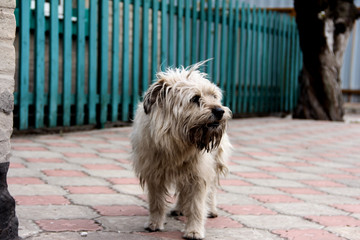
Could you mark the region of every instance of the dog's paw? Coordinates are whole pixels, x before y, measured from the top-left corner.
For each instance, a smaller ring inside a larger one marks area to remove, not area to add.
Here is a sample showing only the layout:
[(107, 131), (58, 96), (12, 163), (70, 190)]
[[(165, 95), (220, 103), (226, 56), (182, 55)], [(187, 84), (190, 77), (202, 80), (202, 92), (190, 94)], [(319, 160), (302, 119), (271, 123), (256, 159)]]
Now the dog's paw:
[(145, 229), (146, 230), (150, 232), (155, 232), (160, 231), (164, 229), (164, 227), (157, 223), (149, 222), (151, 223), (146, 223), (144, 227)]
[(177, 210), (173, 210), (170, 212), (170, 216), (176, 217), (177, 216), (183, 216), (183, 213), (181, 211)]
[(207, 216), (207, 218), (214, 218), (218, 217), (218, 213), (216, 212), (209, 212)]
[(204, 233), (202, 233), (195, 231), (186, 231), (184, 235), (183, 236), (184, 239), (199, 240), (204, 239), (205, 235), (204, 237)]

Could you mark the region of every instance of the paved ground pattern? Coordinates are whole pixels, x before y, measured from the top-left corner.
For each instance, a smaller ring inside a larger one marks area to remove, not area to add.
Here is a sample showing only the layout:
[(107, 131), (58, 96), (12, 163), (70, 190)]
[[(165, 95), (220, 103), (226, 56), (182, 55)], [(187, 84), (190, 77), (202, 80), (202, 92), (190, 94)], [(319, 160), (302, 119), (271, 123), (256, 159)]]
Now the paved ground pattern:
[[(206, 225), (207, 232), (206, 239), (277, 240), (281, 239), (302, 240), (360, 240), (360, 124), (306, 121), (274, 118), (257, 118), (253, 119), (232, 120), (229, 124), (229, 133), (234, 150), (229, 163), (230, 174), (221, 181), (222, 186), (218, 194), (219, 218), (209, 219)], [(168, 217), (164, 232), (150, 233), (144, 231), (143, 227), (148, 215), (147, 199), (132, 171), (129, 155), (131, 148), (129, 141), (130, 127), (53, 135), (18, 136), (12, 138), (13, 155), (8, 175), (9, 189), (17, 203), (17, 212), (20, 223), (20, 237), (33, 240), (48, 239), (181, 239), (185, 219)]]

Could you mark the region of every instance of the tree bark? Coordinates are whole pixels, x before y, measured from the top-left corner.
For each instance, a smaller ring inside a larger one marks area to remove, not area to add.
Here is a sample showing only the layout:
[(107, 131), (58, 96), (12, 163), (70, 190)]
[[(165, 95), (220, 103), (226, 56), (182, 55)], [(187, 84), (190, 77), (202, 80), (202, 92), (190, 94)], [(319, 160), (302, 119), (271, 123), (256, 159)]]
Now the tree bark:
[(303, 55), (303, 68), (299, 76), (300, 95), (297, 106), (293, 114), (294, 118), (337, 121), (343, 121), (344, 110), (343, 109), (343, 99), (341, 89), (340, 71), (343, 63), (343, 55), (345, 51), (348, 39), (356, 18), (360, 15), (352, 0), (295, 0), (296, 19), (300, 38), (300, 45)]

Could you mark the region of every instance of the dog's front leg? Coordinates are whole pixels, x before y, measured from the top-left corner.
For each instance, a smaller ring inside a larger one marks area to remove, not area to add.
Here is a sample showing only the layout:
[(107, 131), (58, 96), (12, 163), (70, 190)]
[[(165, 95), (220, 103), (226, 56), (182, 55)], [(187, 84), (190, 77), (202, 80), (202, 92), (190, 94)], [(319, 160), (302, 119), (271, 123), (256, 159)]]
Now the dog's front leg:
[(146, 222), (145, 229), (151, 232), (155, 231), (159, 231), (164, 229), (164, 225), (166, 208), (166, 187), (162, 185), (156, 184), (151, 182), (147, 182), (148, 190), (149, 209), (150, 213), (149, 220), (147, 224)]
[(204, 228), (206, 216), (206, 186), (205, 181), (195, 181), (194, 183), (189, 185), (189, 189), (187, 196), (189, 197), (188, 201), (184, 205), (184, 211), (187, 218), (187, 222), (185, 228), (185, 232), (183, 237), (186, 239), (203, 239), (205, 236), (205, 230)]

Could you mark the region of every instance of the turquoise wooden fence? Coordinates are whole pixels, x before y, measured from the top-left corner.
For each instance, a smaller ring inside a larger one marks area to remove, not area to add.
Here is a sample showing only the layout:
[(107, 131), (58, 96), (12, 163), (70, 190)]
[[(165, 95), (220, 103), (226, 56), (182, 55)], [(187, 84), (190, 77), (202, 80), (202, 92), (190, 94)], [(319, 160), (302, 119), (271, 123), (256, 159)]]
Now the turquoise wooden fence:
[[(290, 16), (257, 8), (231, 0), (206, 1), (202, 0), (119, 0), (115, 1), (101, 0), (65, 0), (63, 6), (56, 0), (36, 0), (34, 7), (29, 1), (19, 0), (15, 13), (17, 21), (17, 36), (16, 47), (19, 53), (15, 102), (14, 127), (21, 129), (96, 124), (102, 128), (106, 122), (130, 121), (143, 92), (148, 88), (154, 78), (156, 72), (169, 66), (189, 65), (196, 62), (212, 58), (203, 69), (208, 73), (210, 79), (224, 90), (224, 103), (231, 108), (235, 116), (253, 114), (291, 111), (296, 103), (298, 94), (297, 77), (302, 63), (295, 20)], [(49, 11), (43, 10), (46, 5)]]

